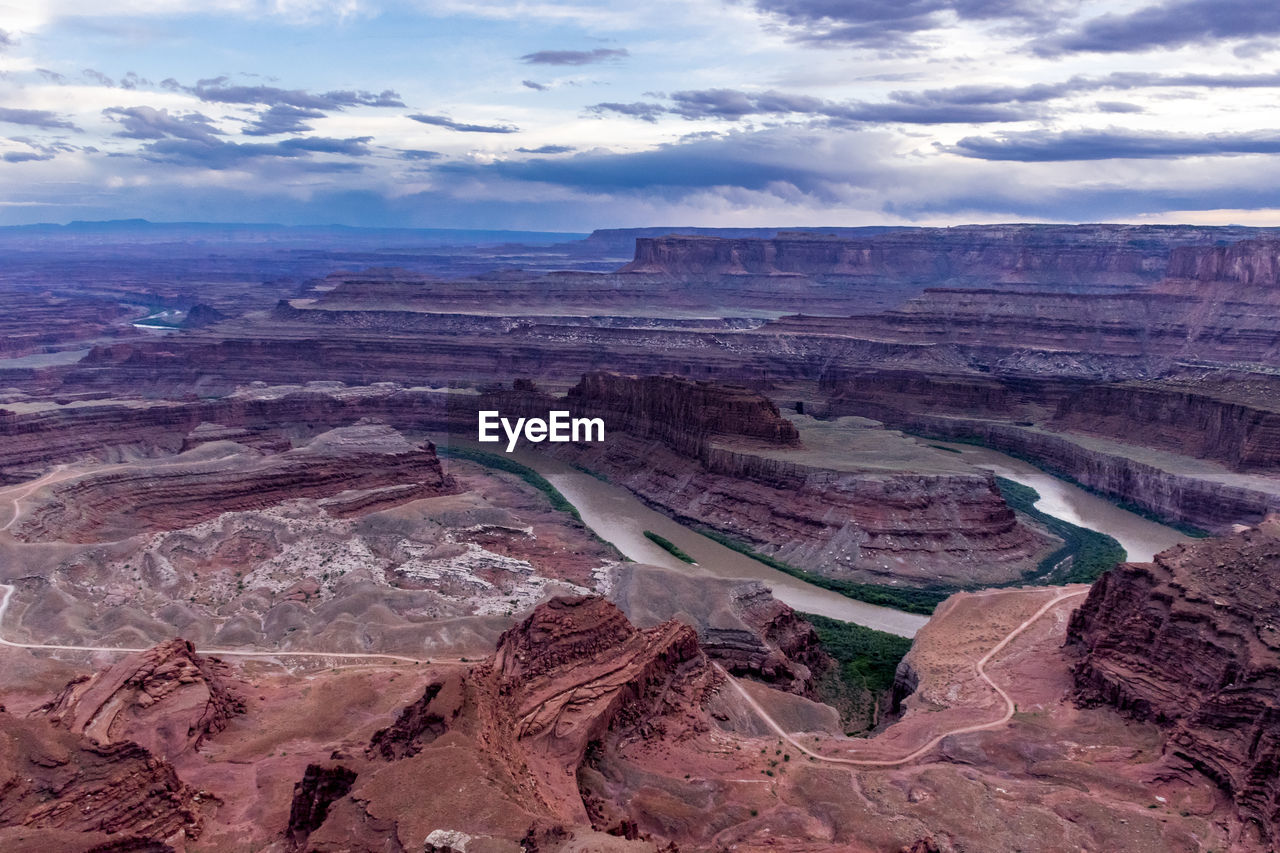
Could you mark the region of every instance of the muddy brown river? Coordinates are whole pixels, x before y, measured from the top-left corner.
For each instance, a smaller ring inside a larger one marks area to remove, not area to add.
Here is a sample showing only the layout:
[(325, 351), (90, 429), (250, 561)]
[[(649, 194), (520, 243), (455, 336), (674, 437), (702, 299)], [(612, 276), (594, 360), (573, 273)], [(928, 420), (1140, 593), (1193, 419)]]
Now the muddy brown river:
[[(772, 588), (776, 597), (797, 610), (826, 616), (911, 638), (928, 618), (861, 602), (815, 586), (778, 571), (722, 545), (652, 509), (625, 488), (607, 483), (554, 459), (535, 453), (519, 450), (511, 456), (542, 474), (577, 508), (587, 526), (629, 558), (642, 563), (723, 577), (760, 579)], [(1042, 495), (1036, 507), (1053, 516), (1112, 535), (1124, 546), (1131, 560), (1142, 560), (1188, 537), (1171, 528), (1144, 519), (1019, 460), (989, 449), (950, 444), (971, 464), (1032, 487)], [(683, 563), (643, 536), (648, 529), (671, 541), (697, 561), (697, 566)]]
[(989, 449), (970, 445), (934, 442), (957, 450), (968, 463), (1036, 489), (1042, 497), (1035, 504), (1041, 511), (1074, 524), (1111, 535), (1126, 549), (1129, 561), (1148, 562), (1155, 554), (1181, 542), (1192, 541), (1189, 537), (1175, 529), (1149, 520), (1119, 507), (1070, 483), (1046, 473), (1023, 461)]

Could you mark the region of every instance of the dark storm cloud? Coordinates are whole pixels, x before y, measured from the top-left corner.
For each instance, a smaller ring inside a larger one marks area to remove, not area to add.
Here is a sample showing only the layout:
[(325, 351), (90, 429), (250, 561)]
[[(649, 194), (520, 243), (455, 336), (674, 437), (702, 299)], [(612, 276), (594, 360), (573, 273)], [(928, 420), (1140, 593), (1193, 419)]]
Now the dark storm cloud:
[(208, 102), (274, 106), (279, 105), (312, 110), (340, 110), (346, 107), (361, 106), (386, 107), (405, 107), (399, 94), (392, 90), (385, 90), (379, 93), (360, 90), (341, 90), (318, 93), (267, 86), (227, 85), (227, 77), (217, 77), (198, 81), (195, 87), (182, 87), (187, 91)]
[(74, 124), (51, 111), (46, 110), (22, 109), (0, 107), (0, 122), (4, 122), (48, 129), (68, 129), (79, 130)]
[[(296, 137), (272, 143), (236, 143), (214, 138), (197, 139), (183, 138), (166, 138), (144, 145), (140, 151), (143, 158), (152, 161), (217, 170), (231, 168), (269, 159), (304, 159), (315, 153), (362, 157), (371, 153), (367, 145), (372, 137), (362, 137), (341, 139), (321, 137)], [(298, 167), (310, 171), (350, 171), (360, 168), (359, 164), (338, 162), (302, 164)]]
[(527, 88), (537, 91), (546, 91), (549, 87), (543, 84), (530, 80), (523, 80), (522, 85)]
[(81, 71), (83, 77), (102, 86), (111, 87), (115, 87), (115, 82), (112, 78), (101, 72), (91, 68), (86, 68)]
[(1098, 101), (1095, 106), (1101, 112), (1121, 114), (1133, 114), (1146, 112), (1145, 108), (1139, 105), (1127, 102), (1113, 101)]
[(832, 102), (812, 97), (778, 92), (750, 93), (729, 89), (673, 92), (670, 97), (672, 106), (643, 102), (627, 104), (601, 103), (586, 108), (594, 114), (617, 113), (653, 122), (661, 115), (670, 114), (691, 120), (706, 119), (736, 120), (752, 116), (802, 116), (837, 124), (880, 123), (933, 124), (1008, 122), (1036, 117), (1038, 113), (1030, 108), (996, 104), (934, 103), (898, 103)]
[(547, 50), (531, 53), (520, 57), (521, 61), (530, 64), (536, 64), (562, 66), (578, 66), (622, 59), (630, 56), (629, 51), (624, 48), (614, 49), (598, 48), (590, 51), (562, 50)]
[(1228, 40), (1242, 40), (1280, 34), (1280, 5), (1268, 0), (1175, 0), (1166, 3), (1150, 5), (1128, 14), (1107, 14), (1088, 21), (1075, 31), (1046, 38), (1034, 46), (1041, 55), (1055, 55), (1066, 52), (1133, 52)]
[(1146, 88), (1280, 88), (1280, 72), (1248, 74), (1164, 74), (1140, 72), (1117, 72), (1101, 77), (1076, 76), (1064, 81), (1018, 86), (971, 84), (947, 88), (916, 91), (897, 91), (890, 93), (890, 100), (900, 103), (935, 107), (1038, 103), (1071, 96), (1106, 91), (1129, 91)]
[(799, 38), (804, 41), (837, 45), (853, 45), (875, 49), (900, 49), (910, 45), (915, 34), (947, 26), (951, 20), (998, 20), (1009, 27), (1025, 30), (1042, 29), (1051, 25), (1062, 4), (1037, 0), (753, 0), (756, 8), (774, 15), (799, 31)]
[(113, 134), (118, 137), (151, 140), (169, 137), (188, 139), (209, 139), (222, 133), (212, 124), (212, 119), (200, 113), (170, 114), (167, 109), (157, 109), (145, 106), (124, 108), (119, 106), (102, 110), (102, 114), (122, 125), (123, 129)]
[(4, 153), (3, 158), (4, 162), (13, 163), (50, 160), (54, 158), (53, 154), (32, 151), (26, 152), (21, 151), (17, 152), (10, 151)]
[(660, 104), (641, 102), (626, 103), (612, 102), (605, 102), (586, 107), (587, 111), (596, 115), (603, 115), (607, 113), (614, 113), (628, 116), (650, 122), (656, 122), (659, 116), (671, 112), (668, 108)]
[(256, 119), (242, 130), (244, 135), (263, 136), (310, 131), (312, 127), (306, 120), (324, 118), (327, 114), (321, 110), (301, 108), (283, 104), (276, 104), (259, 113)]
[[(443, 164), (435, 170), (436, 175), (475, 179), (499, 179), (552, 184), (595, 193), (631, 194), (649, 192), (659, 195), (676, 196), (715, 187), (770, 191), (784, 186), (820, 197), (831, 197), (837, 184), (849, 180), (850, 170), (862, 170), (862, 160), (846, 156), (834, 161), (814, 153), (825, 150), (826, 143), (822, 136), (792, 128), (675, 143), (652, 150), (623, 153), (591, 151), (567, 157), (502, 160), (485, 164), (462, 161)], [(862, 137), (851, 133), (847, 138), (857, 140)], [(868, 164), (866, 176), (874, 172)]]
[(509, 125), (484, 125), (464, 123), (455, 121), (445, 116), (437, 115), (412, 114), (407, 117), (421, 123), (441, 127), (460, 132), (505, 134), (518, 132), (519, 128)]
[(1153, 133), (1108, 130), (1054, 133), (1038, 131), (1006, 134), (994, 137), (966, 137), (947, 150), (966, 157), (997, 161), (1048, 162), (1117, 159), (1141, 159), (1242, 154), (1280, 154), (1280, 132), (1210, 134), (1204, 135)]
[(533, 148), (520, 147), (516, 149), (518, 152), (530, 154), (553, 155), (574, 152), (575, 148), (571, 146), (549, 144)]

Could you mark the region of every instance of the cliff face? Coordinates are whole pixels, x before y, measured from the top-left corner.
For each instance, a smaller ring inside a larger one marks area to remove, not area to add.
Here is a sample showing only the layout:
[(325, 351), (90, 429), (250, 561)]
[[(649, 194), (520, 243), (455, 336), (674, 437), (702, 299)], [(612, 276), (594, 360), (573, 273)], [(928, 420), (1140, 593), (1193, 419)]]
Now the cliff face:
[(1221, 539), (1174, 547), (1148, 564), (1123, 564), (1101, 578), (1070, 623), (1069, 641), (1084, 654), (1075, 670), (1076, 691), (1082, 703), (1106, 703), (1135, 718), (1156, 721), (1169, 729), (1168, 748), (1232, 795), (1242, 815), (1255, 823), (1263, 842), (1280, 842), (1280, 620), (1280, 594), (1273, 579), (1280, 570), (1280, 517), (1272, 517), (1255, 528)]
[(623, 271), (684, 276), (714, 274), (840, 274), (903, 279), (925, 283), (993, 281), (1118, 284), (1155, 280), (1163, 273), (1171, 247), (1225, 237), (1238, 239), (1257, 232), (1252, 229), (1158, 228), (1115, 225), (1047, 226), (997, 225), (934, 229), (901, 229), (879, 234), (843, 233), (820, 234), (784, 232), (767, 239), (705, 236), (638, 236), (635, 259)]
[(976, 438), (986, 445), (1007, 453), (1032, 458), (1048, 470), (1059, 472), (1089, 488), (1134, 505), (1159, 516), (1213, 531), (1225, 530), (1235, 523), (1256, 523), (1269, 513), (1280, 511), (1280, 486), (1273, 478), (1236, 478), (1223, 469), (1208, 477), (1202, 473), (1173, 471), (1154, 462), (1138, 459), (1122, 445), (1110, 444), (1107, 449), (1087, 445), (1088, 440), (1012, 423), (904, 412), (887, 407), (860, 404), (855, 411), (919, 433), (946, 438)]
[(1248, 401), (1216, 397), (1211, 386), (1124, 383), (1086, 387), (1059, 402), (1053, 418), (1054, 426), (1114, 437), (1193, 456), (1218, 460), (1237, 471), (1265, 471), (1280, 468), (1280, 407), (1260, 394)]
[(744, 387), (697, 381), (675, 376), (629, 377), (602, 372), (586, 374), (567, 395), (565, 401), (584, 414), (607, 416), (608, 422), (640, 438), (657, 438), (684, 452), (696, 454), (703, 450), (707, 439), (715, 437), (756, 439), (778, 447), (799, 445), (799, 433), (791, 422), (782, 417), (776, 405), (758, 393)]
[(1228, 282), (1240, 285), (1241, 289), (1280, 298), (1280, 239), (1270, 238), (1247, 240), (1228, 245), (1181, 247), (1171, 251), (1166, 277), (1176, 282), (1197, 282), (1201, 283)]

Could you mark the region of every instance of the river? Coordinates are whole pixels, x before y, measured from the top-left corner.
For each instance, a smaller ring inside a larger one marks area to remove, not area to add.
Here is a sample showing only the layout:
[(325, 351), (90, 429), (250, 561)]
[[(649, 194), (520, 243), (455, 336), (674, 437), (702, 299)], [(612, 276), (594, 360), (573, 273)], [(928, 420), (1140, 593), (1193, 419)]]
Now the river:
[[(814, 613), (911, 638), (928, 618), (869, 604), (808, 584), (724, 546), (654, 510), (625, 488), (600, 480), (559, 461), (537, 453), (518, 450), (512, 457), (542, 474), (577, 508), (585, 523), (627, 557), (638, 562), (723, 577), (760, 579), (773, 589), (775, 596), (798, 611)], [(1189, 538), (1175, 530), (1140, 517), (1019, 460), (993, 450), (961, 444), (948, 444), (974, 465), (1036, 489), (1041, 495), (1036, 508), (1072, 523), (1112, 535), (1124, 546), (1131, 560), (1149, 560), (1154, 553)], [(671, 541), (697, 561), (694, 567), (682, 562), (642, 535), (648, 529)]]
[(1026, 462), (985, 447), (943, 442), (930, 442), (957, 450), (969, 464), (992, 471), (997, 475), (1037, 489), (1041, 497), (1034, 506), (1045, 513), (1077, 525), (1111, 535), (1124, 547), (1130, 561), (1145, 562), (1161, 551), (1178, 543), (1192, 541), (1189, 537), (1175, 529), (1152, 521), (1117, 506), (1109, 501), (1045, 472)]
[[(718, 543), (652, 509), (625, 488), (598, 479), (557, 460), (535, 453), (517, 451), (512, 457), (543, 475), (577, 508), (585, 523), (602, 538), (614, 545), (625, 556), (637, 562), (723, 577), (760, 579), (772, 588), (775, 597), (797, 610), (822, 615), (910, 638), (929, 618), (862, 602), (799, 580)], [(642, 535), (647, 529), (671, 541), (698, 562), (692, 566), (681, 561)]]

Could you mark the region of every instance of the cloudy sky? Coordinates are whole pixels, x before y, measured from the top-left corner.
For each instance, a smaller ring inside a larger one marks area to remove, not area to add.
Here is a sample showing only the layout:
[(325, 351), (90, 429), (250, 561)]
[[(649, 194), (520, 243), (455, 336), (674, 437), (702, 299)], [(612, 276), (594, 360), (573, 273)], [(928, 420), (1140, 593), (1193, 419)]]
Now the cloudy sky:
[(570, 0), (0, 0), (0, 224), (119, 218), (560, 230), (646, 225), (837, 225), (1019, 221), (1115, 221), (1280, 224), (1280, 5), (1255, 0)]

